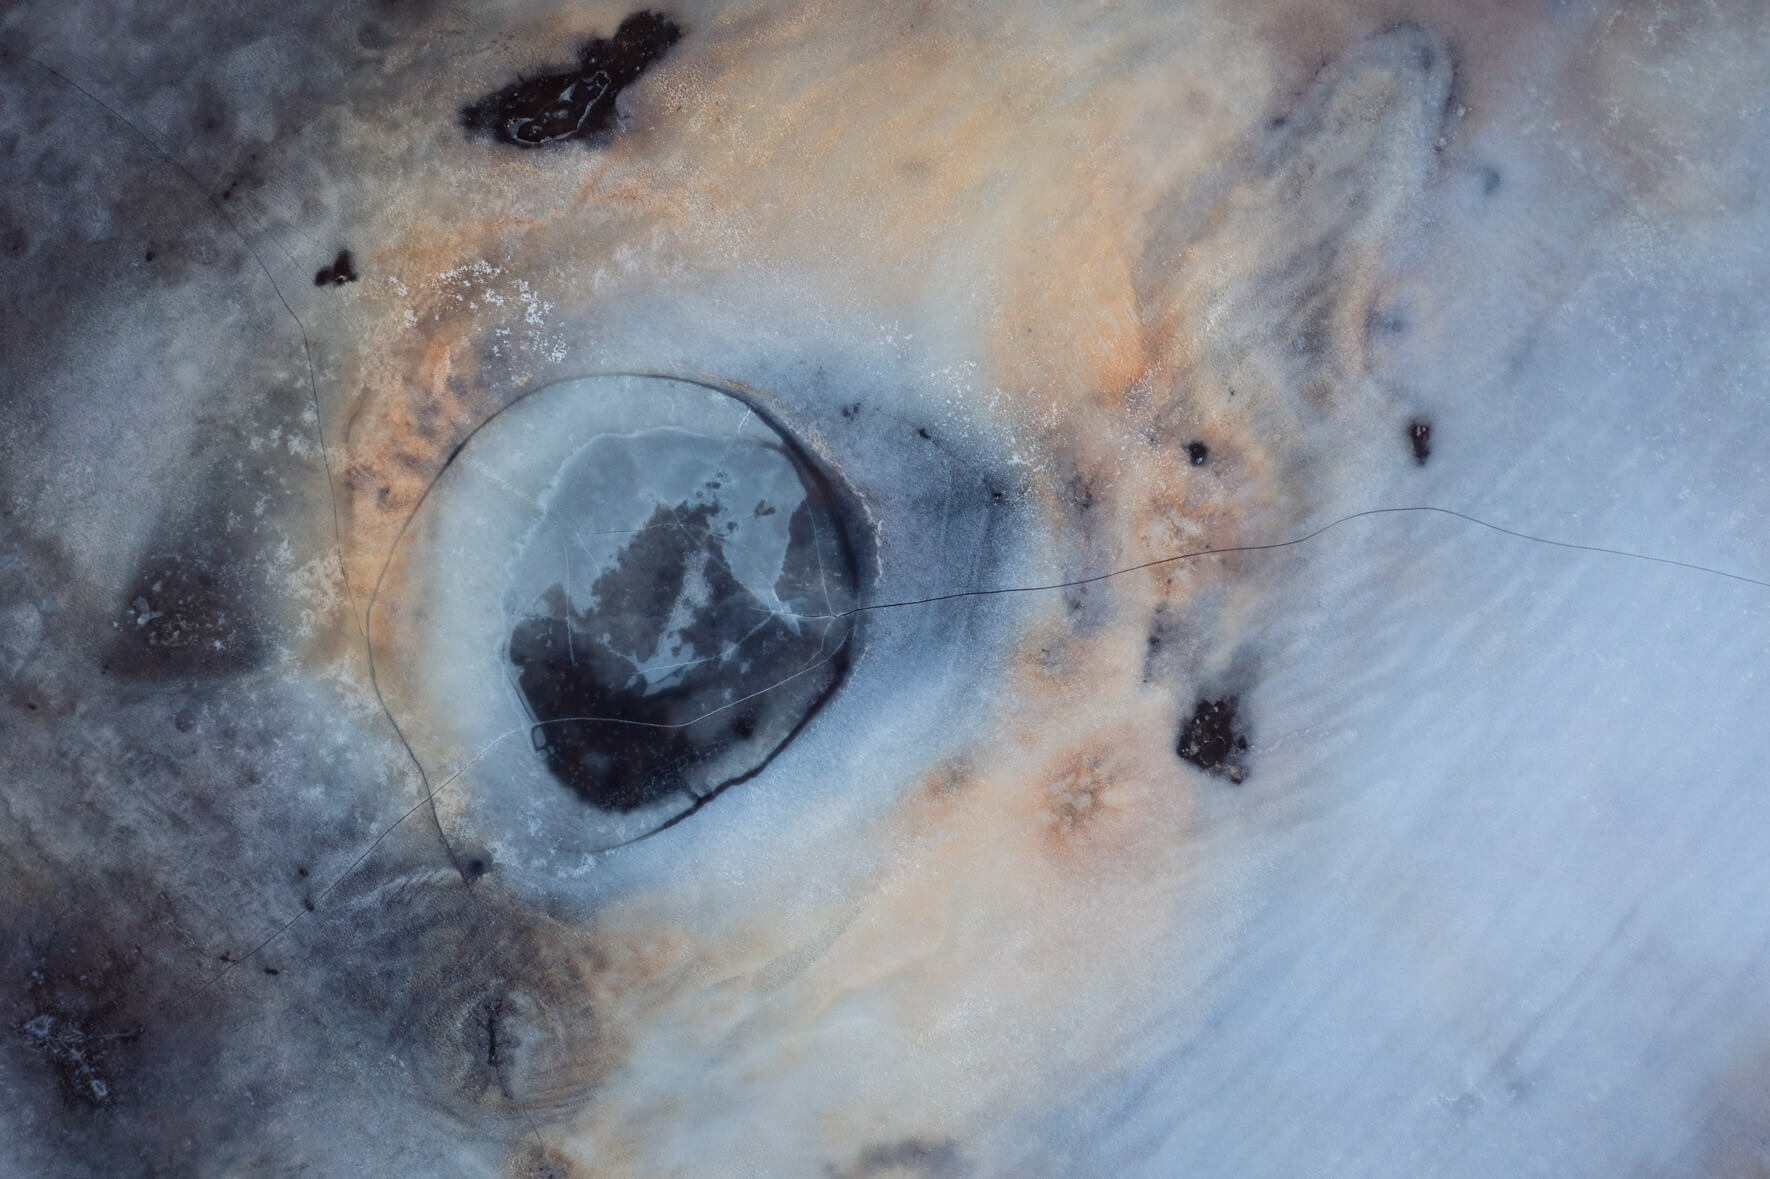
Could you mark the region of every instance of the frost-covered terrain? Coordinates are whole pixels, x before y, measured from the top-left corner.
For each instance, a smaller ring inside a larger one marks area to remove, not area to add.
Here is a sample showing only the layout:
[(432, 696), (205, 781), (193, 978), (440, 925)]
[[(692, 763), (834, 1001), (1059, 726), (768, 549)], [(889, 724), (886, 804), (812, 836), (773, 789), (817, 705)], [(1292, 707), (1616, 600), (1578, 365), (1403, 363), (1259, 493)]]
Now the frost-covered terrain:
[(1770, 1174), (1770, 551), (1769, 13), (1755, 3), (698, 3), (647, 10), (538, 2), (74, 0), (12, 5), (0, 19), (0, 870), (0, 1174), (27, 1176), (1749, 1176)]

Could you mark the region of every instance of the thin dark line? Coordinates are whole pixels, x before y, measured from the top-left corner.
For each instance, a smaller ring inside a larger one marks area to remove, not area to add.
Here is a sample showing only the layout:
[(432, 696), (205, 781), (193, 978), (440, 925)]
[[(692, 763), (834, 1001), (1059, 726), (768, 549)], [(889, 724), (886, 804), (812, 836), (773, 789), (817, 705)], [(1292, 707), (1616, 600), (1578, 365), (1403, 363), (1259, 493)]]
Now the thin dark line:
[(952, 592), (911, 599), (861, 605), (831, 616), (840, 619), (863, 613), (968, 598), (1043, 592), (1086, 586), (1133, 573), (1208, 556), (1273, 551), (1300, 545), (1340, 526), (1359, 519), (1391, 514), (1426, 513), (1452, 517), (1516, 539), (1558, 548), (1602, 554), (1675, 567), (1770, 589), (1770, 581), (1690, 562), (1614, 548), (1558, 540), (1503, 527), (1456, 510), (1426, 505), (1366, 509), (1343, 516), (1295, 538), (1270, 543), (1202, 548), (1076, 579), (1036, 585), (997, 587)]

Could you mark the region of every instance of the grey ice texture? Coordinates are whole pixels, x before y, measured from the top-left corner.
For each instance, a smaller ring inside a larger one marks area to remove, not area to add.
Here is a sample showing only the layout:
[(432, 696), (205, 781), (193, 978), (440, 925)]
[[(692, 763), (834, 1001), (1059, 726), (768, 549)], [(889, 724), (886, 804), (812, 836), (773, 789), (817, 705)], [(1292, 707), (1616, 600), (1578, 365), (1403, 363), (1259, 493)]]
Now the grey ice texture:
[[(353, 657), (304, 656), (318, 620), (354, 607), (328, 561), (336, 527), (316, 427), (363, 322), (350, 289), (314, 291), (307, 276), (393, 192), (451, 193), (466, 219), (533, 215), (523, 186), (486, 186), (452, 123), (453, 106), (520, 68), (492, 46), (541, 7), (21, 4), (5, 15), (0, 136), (6, 167), (0, 642), (7, 904), (0, 1168), (21, 1176), (119, 1174), (120, 1161), (192, 1173), (500, 1175), (531, 1126), (450, 1104), (414, 996), (486, 969), (456, 898), (420, 783)], [(1155, 964), (1171, 1003), (1120, 1009), (1132, 981), (1103, 953), (1065, 1007), (1016, 1024), (1013, 995), (980, 990), (961, 1014), (1003, 1021), (1055, 1059), (1082, 1014), (1117, 1012), (1094, 1068), (1036, 1080), (977, 1067), (966, 1081), (1001, 1098), (958, 1119), (954, 1138), (824, 1139), (819, 1102), (866, 1077), (862, 1112), (885, 1123), (945, 1048), (962, 1063), (970, 1044), (854, 988), (827, 1008), (824, 1071), (747, 1069), (746, 1040), (654, 1039), (640, 1078), (681, 1103), (644, 1126), (647, 1148), (682, 1174), (838, 1175), (868, 1164), (976, 1175), (1755, 1175), (1770, 1169), (1770, 856), (1770, 591), (1755, 583), (1507, 537), (1441, 516), (1364, 518), (1247, 565), (1230, 639), (1199, 654), (1204, 674), (1251, 674), (1242, 702), (1257, 724), (1256, 770), (1243, 788), (1202, 794), (1198, 831), (1172, 864), (1200, 936)], [(1437, 329), (1399, 340), (1381, 366), (1395, 402), (1432, 408), (1434, 457), (1414, 470), (1390, 417), (1364, 435), (1324, 422), (1290, 480), (1282, 540), (1372, 506), (1437, 503), (1532, 536), (1668, 558), (1768, 581), (1770, 302), (1763, 14), (1741, 3), (1660, 7), (1738, 24), (1743, 52), (1637, 66), (1667, 100), (1618, 131), (1643, 169), (1674, 144), (1658, 205), (1595, 163), (1603, 127), (1566, 118), (1585, 43), (1645, 7), (1558, 5), (1540, 57), (1512, 56), (1480, 125), (1440, 153), (1426, 136), (1381, 160), (1434, 175), (1386, 231), (1349, 169), (1348, 225), (1427, 291)], [(994, 415), (1000, 389), (953, 378), (978, 352), (958, 337), (995, 288), (962, 266), (986, 249), (991, 206), (951, 214), (961, 247), (897, 325), (828, 297), (791, 268), (681, 283), (662, 266), (613, 306), (560, 307), (526, 364), (537, 382), (644, 363), (706, 368), (777, 393), (874, 511), (881, 601), (1099, 572), (1111, 546), (1038, 505), (1061, 490)], [(525, 910), (587, 923), (620, 902), (667, 896), (686, 931), (812, 929), (760, 975), (776, 995), (817, 964), (854, 914), (824, 897), (918, 849), (879, 843), (874, 822), (979, 727), (1035, 604), (1007, 596), (881, 613), (851, 685), (769, 774), (667, 835), (605, 858), (531, 760), (438, 804), (463, 856), (489, 846), (493, 877)], [(138, 977), (195, 986), (275, 933), (276, 941), (196, 1001), (200, 1030), (172, 1021), (143, 1037), (110, 1111), (64, 1110), (31, 1032), (30, 955), (83, 942), (146, 947)], [(562, 462), (529, 467), (530, 494), (454, 515), (458, 591), (488, 606), (440, 629), (432, 691), (458, 705), (412, 743), (438, 785), (513, 725), (507, 681), (493, 672), (503, 625), (550, 565), (485, 559), (492, 539), (513, 549)], [(103, 669), (141, 563), (163, 549), (230, 564), (263, 631), (261, 664), (226, 676), (117, 677)], [(1162, 55), (1233, 78), (1246, 60), (1189, 58), (1152, 8), (1088, 12), (1052, 68), (1104, 52), (1151, 103), (1187, 84)], [(1270, 270), (1339, 278), (1333, 257), (1294, 257), (1283, 210), (1255, 205), (1249, 224), (1272, 226)], [(815, 35), (794, 52), (808, 75), (862, 51)], [(1241, 318), (1255, 352), (1289, 312), (1263, 296)], [(762, 584), (778, 538), (762, 530), (746, 580)], [(1134, 922), (1148, 894), (1126, 886), (1115, 921)], [(542, 174), (595, 165), (559, 154), (527, 165)], [(844, 431), (832, 386), (867, 404)], [(886, 56), (900, 30), (886, 23), (859, 45)], [(1064, 8), (1003, 5), (1000, 24)]]

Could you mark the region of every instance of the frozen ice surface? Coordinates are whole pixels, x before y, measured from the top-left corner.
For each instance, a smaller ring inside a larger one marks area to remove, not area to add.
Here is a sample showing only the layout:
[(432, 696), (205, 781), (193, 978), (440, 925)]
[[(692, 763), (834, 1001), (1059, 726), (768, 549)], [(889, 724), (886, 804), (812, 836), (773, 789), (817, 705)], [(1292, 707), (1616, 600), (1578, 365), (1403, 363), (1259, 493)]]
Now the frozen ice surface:
[(1761, 4), (1310, 2), (831, 4), (738, 0), (645, 11), (522, 0), (487, 3), (16, 3), (0, 19), (0, 808), (0, 1172), (8, 1175), (885, 1176), (1693, 1176), (1770, 1174), (1769, 452), (1770, 18)]

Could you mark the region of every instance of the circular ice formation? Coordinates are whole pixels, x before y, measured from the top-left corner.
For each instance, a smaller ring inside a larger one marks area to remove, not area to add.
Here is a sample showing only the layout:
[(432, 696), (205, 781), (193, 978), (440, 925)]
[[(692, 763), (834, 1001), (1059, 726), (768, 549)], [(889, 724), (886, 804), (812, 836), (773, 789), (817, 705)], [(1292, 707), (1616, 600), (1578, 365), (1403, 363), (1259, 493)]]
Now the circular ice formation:
[(542, 833), (560, 849), (597, 850), (656, 829), (765, 767), (838, 688), (852, 653), (862, 567), (852, 496), (780, 425), (762, 396), (679, 378), (621, 375), (572, 380), (528, 394), (486, 422), (464, 444), (415, 515), (392, 580), (407, 600), (377, 605), (399, 637), (383, 643), (404, 674), (388, 675), (390, 707), (434, 785), (449, 782), (451, 797), (438, 806), (446, 828), (465, 820), (476, 837)]
[(560, 471), (514, 564), (505, 604), (509, 660), (532, 725), (530, 738), (556, 780), (601, 810), (632, 811), (679, 792), (699, 798), (752, 771), (785, 742), (841, 677), (849, 613), (856, 601), (857, 563), (827, 492), (784, 438), (768, 428), (736, 436), (708, 430), (664, 427), (592, 438)]

